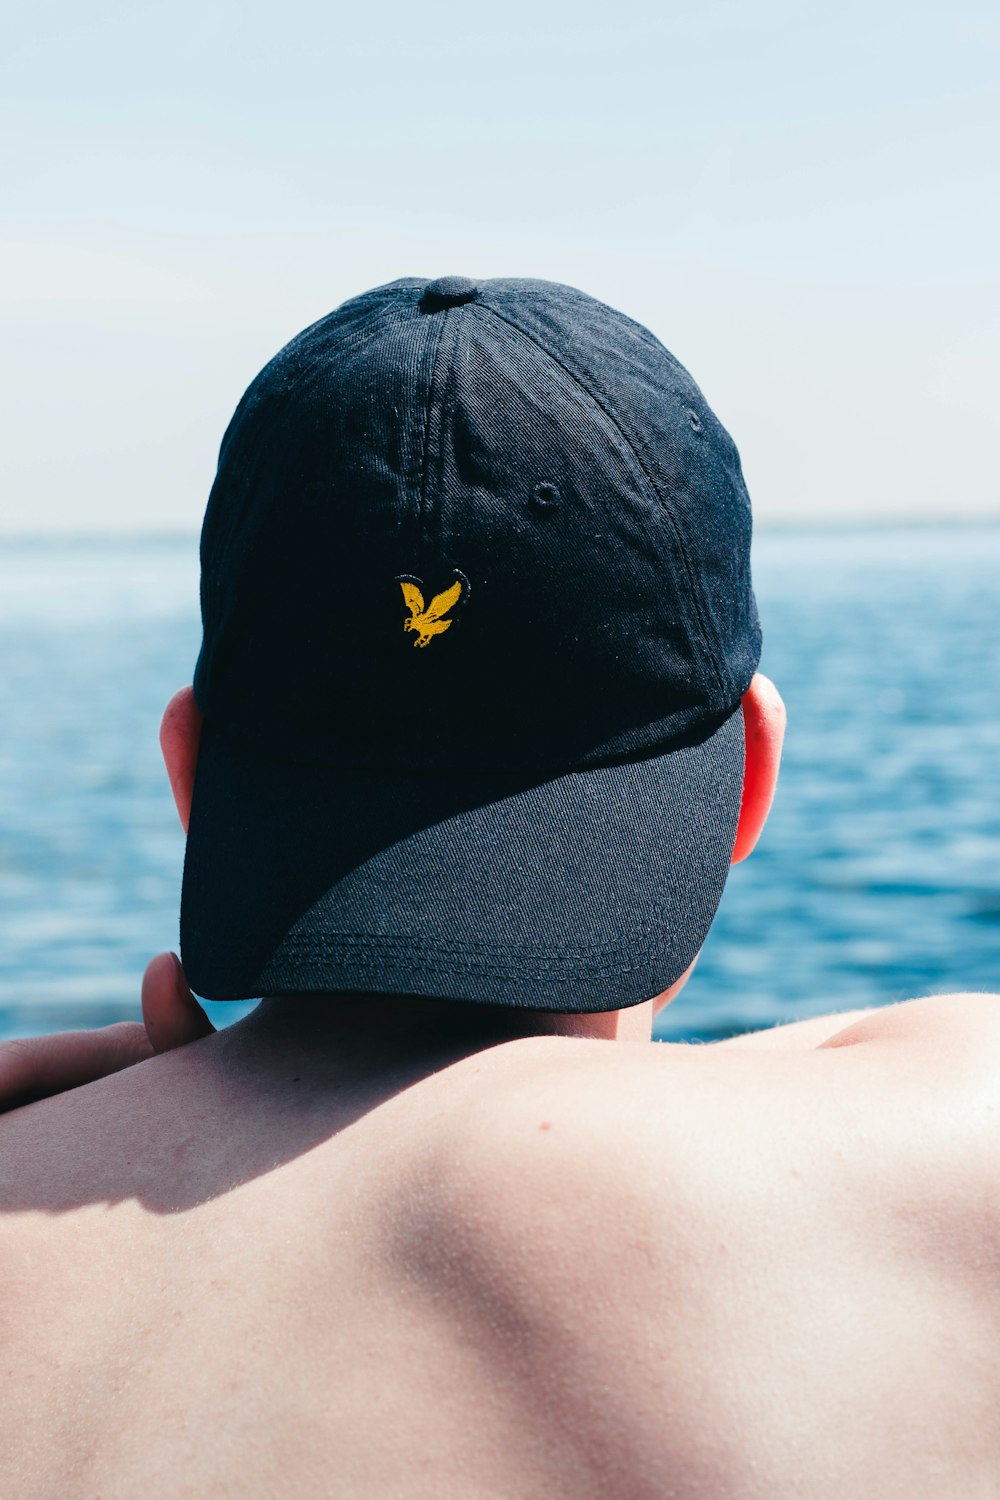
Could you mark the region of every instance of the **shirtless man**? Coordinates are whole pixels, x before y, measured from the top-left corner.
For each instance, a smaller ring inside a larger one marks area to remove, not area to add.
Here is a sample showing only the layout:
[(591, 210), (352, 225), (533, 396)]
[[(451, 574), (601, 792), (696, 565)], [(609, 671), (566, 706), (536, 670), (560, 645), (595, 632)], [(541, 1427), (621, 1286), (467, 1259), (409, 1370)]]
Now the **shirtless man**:
[[(948, 996), (801, 1023), (710, 1045), (648, 1045), (653, 1014), (685, 983), (720, 895), (725, 861), (749, 854), (768, 815), (785, 725), (779, 696), (756, 668), (738, 461), (695, 386), (645, 331), (567, 288), (451, 279), (397, 283), (355, 300), (293, 342), (250, 388), (227, 434), (203, 539), (205, 643), (194, 685), (169, 704), (160, 739), (187, 842), (181, 953), (199, 993), (269, 995), (246, 1021), (212, 1035), (168, 955), (151, 965), (143, 994), (149, 1033), (117, 1033), (117, 1062), (158, 1047), (161, 1053), (0, 1120), (4, 1345), (0, 1494), (20, 1497), (549, 1497), (993, 1500), (1000, 1491), (1000, 1247), (998, 1240), (1000, 1009), (994, 996)], [(384, 632), (379, 554), (400, 605)], [(650, 545), (662, 499), (668, 468), (670, 535)]]

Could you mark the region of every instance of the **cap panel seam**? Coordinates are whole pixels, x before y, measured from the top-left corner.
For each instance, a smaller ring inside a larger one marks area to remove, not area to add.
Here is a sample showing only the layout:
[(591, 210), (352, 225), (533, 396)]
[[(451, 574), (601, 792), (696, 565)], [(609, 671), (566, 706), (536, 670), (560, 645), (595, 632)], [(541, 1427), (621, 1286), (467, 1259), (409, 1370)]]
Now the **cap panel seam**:
[(478, 302), (476, 308), (501, 322), (547, 356), (601, 411), (613, 427), (640, 470), (656, 499), (660, 512), (667, 521), (683, 564), (690, 595), (693, 601), (702, 644), (708, 656), (723, 700), (728, 701), (728, 687), (719, 666), (720, 643), (711, 644), (693, 568), (676, 519), (660, 495), (660, 489), (645, 460), (606, 397), (599, 393), (588, 382), (598, 383), (589, 371), (578, 372), (572, 368), (540, 338), (491, 306)]
[[(630, 328), (647, 346), (666, 358), (673, 367), (697, 388), (697, 384), (690, 373), (653, 332), (647, 327), (621, 310), (598, 298), (592, 297), (576, 287), (564, 283), (542, 282), (549, 287), (556, 287), (560, 292), (570, 294), (575, 304), (591, 309), (595, 306)], [(494, 283), (490, 279), (480, 283), (480, 287), (488, 289)], [(505, 316), (498, 312), (499, 317)]]
[(427, 509), (427, 495), (431, 457), (431, 431), (438, 395), (438, 369), (441, 358), (445, 332), (448, 324), (449, 314), (445, 312), (437, 329), (431, 368), (422, 447), (418, 501), (418, 527), (420, 542), (423, 540)]
[[(269, 370), (284, 358), (292, 367), (283, 380), (280, 397), (283, 408), (323, 367), (323, 358), (316, 354), (309, 341), (325, 323), (336, 317), (339, 308), (310, 324), (271, 357), (246, 388), (228, 424), (220, 445), (212, 491), (218, 482), (236, 435), (237, 429)], [(211, 491), (199, 541), (200, 578), (199, 589), (203, 630), (202, 646), (195, 666), (194, 683), (199, 708), (204, 712), (204, 702), (198, 699), (198, 689), (204, 689), (205, 679), (212, 675), (219, 642), (218, 630), (210, 653), (206, 656), (205, 620), (209, 609), (216, 607), (216, 601), (208, 604), (206, 582), (206, 554), (209, 526), (216, 526)], [(234, 549), (245, 526), (252, 499), (245, 493), (211, 545), (215, 555), (211, 572), (216, 582), (216, 600), (221, 594), (217, 580), (230, 571)], [(357, 328), (339, 343), (338, 352), (342, 353), (371, 348), (394, 321), (398, 325), (406, 321), (404, 298), (395, 297), (376, 310), (376, 318)]]

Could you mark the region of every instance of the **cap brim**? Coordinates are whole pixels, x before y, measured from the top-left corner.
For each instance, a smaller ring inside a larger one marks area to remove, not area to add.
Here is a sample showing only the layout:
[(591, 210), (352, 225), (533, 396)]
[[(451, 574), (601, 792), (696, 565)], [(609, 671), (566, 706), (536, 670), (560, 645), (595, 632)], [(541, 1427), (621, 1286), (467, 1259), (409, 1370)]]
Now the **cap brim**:
[(424, 996), (575, 1013), (629, 1007), (661, 992), (685, 971), (701, 947), (721, 897), (735, 837), (743, 776), (743, 724), (739, 708), (707, 738), (667, 753), (554, 777), (407, 775), (296, 765), (245, 751), (206, 721), (200, 747), (184, 873), (181, 924), (182, 961), (192, 989), (208, 999), (242, 999), (284, 993), (361, 992)]

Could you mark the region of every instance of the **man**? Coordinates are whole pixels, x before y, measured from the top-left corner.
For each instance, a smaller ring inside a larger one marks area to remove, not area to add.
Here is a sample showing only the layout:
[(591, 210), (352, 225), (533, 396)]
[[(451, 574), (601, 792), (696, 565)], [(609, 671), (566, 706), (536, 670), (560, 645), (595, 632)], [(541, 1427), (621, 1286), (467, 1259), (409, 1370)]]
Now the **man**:
[(716, 908), (729, 862), (751, 851), (771, 805), (785, 720), (779, 696), (756, 671), (759, 638), (749, 579), (749, 512), (735, 449), (688, 375), (647, 331), (578, 292), (543, 282), (400, 281), (354, 299), (290, 343), (249, 388), (225, 436), (202, 544), (204, 640), (194, 683), (169, 704), (160, 737), (186, 843), (181, 956), (195, 991), (216, 998), (269, 997), (241, 1024), (169, 1050), (204, 1024), (171, 957), (152, 964), (143, 994), (149, 1035), (123, 1034), (110, 1065), (157, 1048), (162, 1053), (3, 1119), (4, 1495), (664, 1497), (987, 1497), (1000, 1492), (1000, 1252), (997, 1199), (1000, 1024), (994, 996), (954, 996), (812, 1021), (709, 1046), (648, 1045), (653, 1014), (686, 982)]

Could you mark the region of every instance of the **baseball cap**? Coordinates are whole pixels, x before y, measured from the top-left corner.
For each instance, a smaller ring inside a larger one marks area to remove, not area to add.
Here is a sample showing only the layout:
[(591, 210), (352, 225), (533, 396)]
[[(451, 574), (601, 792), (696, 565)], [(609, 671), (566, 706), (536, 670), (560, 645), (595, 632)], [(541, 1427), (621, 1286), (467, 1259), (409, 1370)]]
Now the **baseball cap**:
[(750, 507), (735, 446), (687, 372), (647, 329), (575, 288), (536, 279), (401, 278), (351, 299), (292, 339), (249, 385), (226, 431), (201, 536), (203, 640), (193, 686), (204, 719), (185, 860), (181, 917), (182, 962), (193, 989), (212, 1000), (329, 991), (417, 996), (571, 1012), (622, 1009), (659, 993), (684, 972), (702, 944), (720, 899), (733, 848), (744, 772), (741, 700), (759, 661), (760, 631), (750, 578)]

